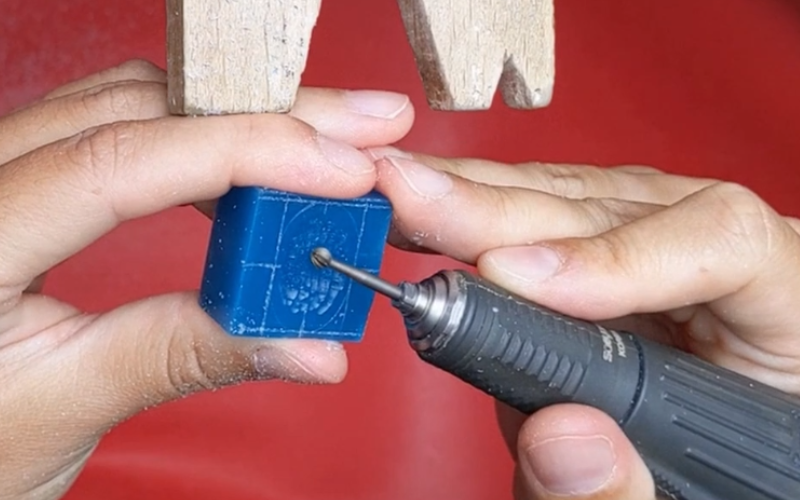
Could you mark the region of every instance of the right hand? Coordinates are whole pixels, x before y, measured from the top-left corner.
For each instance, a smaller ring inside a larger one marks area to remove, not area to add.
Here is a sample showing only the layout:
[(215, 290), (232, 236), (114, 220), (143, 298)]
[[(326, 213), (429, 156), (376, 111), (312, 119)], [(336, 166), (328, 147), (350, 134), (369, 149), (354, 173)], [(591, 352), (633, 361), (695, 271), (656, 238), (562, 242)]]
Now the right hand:
[(65, 86), (36, 103), (0, 118), (0, 414), (0, 500), (57, 499), (67, 490), (106, 431), (144, 409), (196, 392), (246, 381), (277, 379), (306, 383), (336, 383), (343, 378), (347, 369), (346, 355), (339, 345), (315, 341), (236, 338), (225, 334), (199, 307), (194, 293), (169, 294), (132, 303), (103, 314), (91, 315), (39, 293), (43, 274), (123, 222), (181, 205), (213, 200), (235, 186), (256, 185), (305, 194), (338, 198), (359, 196), (373, 189), (377, 175), (372, 161), (356, 148), (386, 145), (404, 137), (413, 122), (413, 109), (405, 96), (381, 92), (352, 92), (303, 88), (290, 115), (272, 114), (193, 118), (168, 117), (164, 72), (146, 63), (132, 62)]
[[(433, 251), (475, 265), (482, 276), (534, 302), (565, 314), (639, 333), (686, 350), (706, 360), (792, 394), (800, 394), (800, 336), (798, 332), (800, 284), (800, 220), (780, 215), (749, 189), (721, 181), (678, 176), (639, 166), (610, 168), (532, 163), (507, 165), (476, 159), (444, 159), (389, 149), (371, 152), (378, 160), (380, 190), (393, 202), (395, 220), (394, 244), (407, 249)], [(527, 418), (498, 404), (502, 427), (517, 462), (517, 500), (655, 500), (654, 479), (633, 444), (610, 416), (584, 405), (552, 405)]]

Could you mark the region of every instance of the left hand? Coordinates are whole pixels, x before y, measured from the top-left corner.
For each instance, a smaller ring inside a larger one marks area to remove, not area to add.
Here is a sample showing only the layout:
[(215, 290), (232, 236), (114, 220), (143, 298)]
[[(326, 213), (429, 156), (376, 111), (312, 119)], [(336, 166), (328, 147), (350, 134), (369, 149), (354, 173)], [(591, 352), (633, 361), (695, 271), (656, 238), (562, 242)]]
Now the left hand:
[(192, 394), (250, 381), (283, 380), (299, 383), (332, 384), (344, 379), (348, 359), (340, 344), (313, 340), (244, 338), (228, 335), (201, 309), (193, 291), (149, 297), (99, 314), (90, 314), (40, 293), (42, 277), (51, 267), (73, 255), (121, 223), (178, 206), (217, 199), (233, 186), (260, 186), (323, 197), (346, 198), (363, 195), (374, 188), (376, 171), (372, 162), (359, 148), (389, 144), (405, 135), (414, 119), (406, 95), (303, 87), (291, 113), (186, 118), (167, 116), (166, 74), (148, 63), (133, 61), (66, 85), (39, 101), (0, 118), (0, 415), (0, 500), (55, 500), (65, 493), (107, 430), (145, 409)]
[[(796, 330), (800, 314), (800, 225), (797, 220), (779, 215), (751, 191), (731, 183), (671, 175), (646, 167), (597, 168), (582, 166), (527, 164), (512, 166), (477, 160), (444, 160), (384, 148), (373, 151), (379, 174), (378, 188), (391, 199), (395, 212), (394, 244), (401, 248), (437, 252), (477, 266), (480, 274), (509, 290), (562, 313), (643, 334), (687, 350), (714, 363), (790, 393), (800, 394), (800, 336)], [(500, 422), (514, 455), (518, 457), (516, 495), (517, 500), (654, 500), (654, 482), (642, 459), (614, 421), (599, 411), (576, 404), (549, 407), (527, 418), (499, 405)]]

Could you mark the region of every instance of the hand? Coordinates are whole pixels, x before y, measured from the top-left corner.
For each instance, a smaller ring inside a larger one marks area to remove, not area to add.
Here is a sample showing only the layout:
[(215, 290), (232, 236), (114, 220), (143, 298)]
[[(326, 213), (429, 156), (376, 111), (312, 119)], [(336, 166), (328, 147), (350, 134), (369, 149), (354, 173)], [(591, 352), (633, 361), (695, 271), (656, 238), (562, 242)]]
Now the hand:
[[(567, 314), (642, 333), (690, 351), (703, 358), (790, 393), (800, 394), (800, 341), (797, 300), (800, 295), (800, 225), (797, 220), (780, 216), (752, 192), (735, 184), (669, 175), (644, 167), (599, 168), (535, 164), (511, 166), (476, 160), (444, 160), (382, 148), (370, 152), (378, 161), (379, 189), (391, 199), (395, 209), (395, 246), (438, 252), (475, 265), (483, 276), (535, 302)], [(527, 419), (503, 406), (498, 407), (502, 427), (517, 461), (516, 499), (648, 500), (655, 498), (653, 481), (641, 458), (612, 419), (593, 409), (575, 405), (549, 407)]]
[(215, 199), (234, 185), (258, 185), (319, 196), (354, 198), (374, 188), (376, 173), (372, 161), (356, 148), (389, 144), (403, 137), (413, 121), (413, 110), (405, 96), (383, 93), (303, 89), (291, 115), (273, 115), (184, 118), (167, 116), (165, 74), (147, 63), (133, 62), (65, 86), (40, 101), (0, 119), (0, 425), (0, 499), (56, 499), (66, 491), (105, 432), (140, 410), (199, 391), (251, 380), (281, 379), (304, 383), (335, 383), (342, 379), (348, 366), (341, 346), (315, 341), (269, 341), (229, 337), (198, 307), (194, 293), (173, 294), (140, 301), (100, 315), (89, 315), (38, 293), (43, 273), (124, 221), (176, 206)]

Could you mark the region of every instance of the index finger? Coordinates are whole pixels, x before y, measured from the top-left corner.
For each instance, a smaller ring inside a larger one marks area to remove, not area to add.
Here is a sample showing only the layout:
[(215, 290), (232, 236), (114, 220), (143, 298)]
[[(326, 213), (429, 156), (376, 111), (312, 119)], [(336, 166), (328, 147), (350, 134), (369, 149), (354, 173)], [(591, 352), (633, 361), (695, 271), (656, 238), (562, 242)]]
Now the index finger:
[(308, 125), (286, 115), (244, 115), (238, 116), (191, 118), (170, 117), (147, 121), (116, 123), (88, 131), (72, 138), (54, 143), (12, 161), (0, 169), (0, 303), (7, 307), (33, 278), (71, 255), (123, 221), (155, 213), (170, 207), (219, 197), (233, 186), (259, 185), (287, 191), (334, 198), (359, 196), (373, 188), (375, 180), (374, 163), (355, 148), (321, 135)]
[(668, 174), (650, 167), (630, 165), (613, 167), (606, 167), (578, 164), (559, 164), (536, 162), (505, 164), (484, 159), (462, 158), (443, 158), (397, 150), (393, 148), (378, 148), (370, 152), (376, 159), (398, 157), (475, 182), (497, 187), (509, 187), (533, 190), (573, 200), (581, 200), (589, 198), (611, 198), (632, 202), (662, 205), (670, 205), (715, 183), (712, 179), (690, 177)]

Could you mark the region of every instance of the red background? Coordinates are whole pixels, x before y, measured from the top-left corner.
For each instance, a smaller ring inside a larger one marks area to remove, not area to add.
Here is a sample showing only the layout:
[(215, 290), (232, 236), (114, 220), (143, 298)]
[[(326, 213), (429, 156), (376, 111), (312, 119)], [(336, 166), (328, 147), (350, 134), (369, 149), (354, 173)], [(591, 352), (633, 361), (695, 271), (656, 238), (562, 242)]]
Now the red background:
[[(478, 156), (507, 161), (539, 160), (604, 164), (644, 163), (674, 172), (716, 177), (747, 184), (785, 214), (800, 215), (798, 161), (800, 157), (800, 5), (790, 0), (651, 0), (557, 1), (557, 86), (551, 107), (537, 112), (517, 112), (498, 106), (489, 112), (454, 114), (428, 111), (394, 0), (325, 0), (313, 41), (305, 84), (341, 87), (393, 89), (410, 93), (418, 107), (418, 121), (402, 147), (443, 155)], [(404, 344), (400, 320), (379, 300), (363, 345), (350, 346), (351, 374), (342, 386), (319, 388), (256, 384), (198, 396), (148, 412), (119, 427), (103, 442), (69, 499), (180, 499), (407, 500), (411, 499), (504, 500), (510, 498), (510, 462), (496, 429), (491, 401), (417, 361)], [(164, 66), (164, 0), (3, 0), (0, 21), (0, 112), (21, 104), (66, 81), (138, 56)], [(197, 287), (210, 225), (189, 209), (179, 209), (124, 226), (55, 270), (47, 291), (94, 311), (154, 293)], [(384, 272), (391, 278), (418, 278), (433, 272), (443, 262), (389, 251)]]

